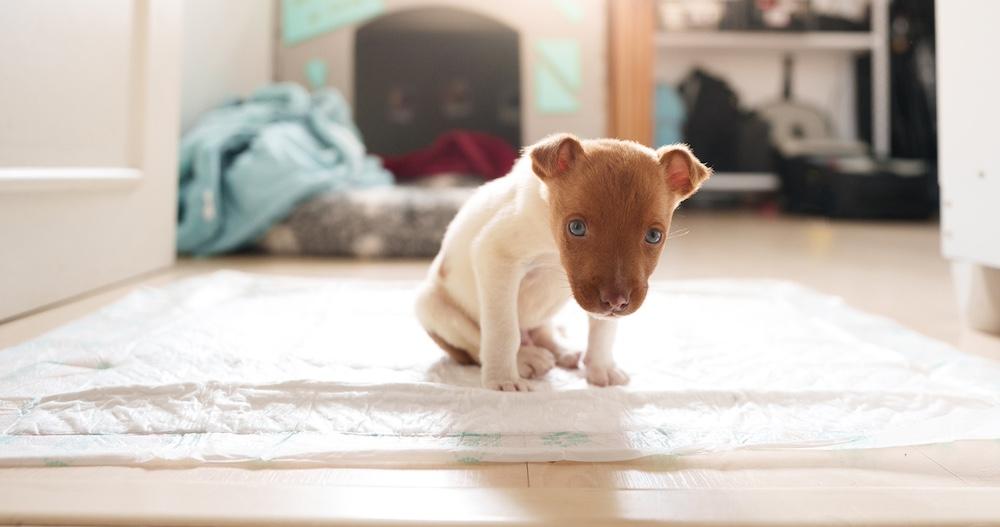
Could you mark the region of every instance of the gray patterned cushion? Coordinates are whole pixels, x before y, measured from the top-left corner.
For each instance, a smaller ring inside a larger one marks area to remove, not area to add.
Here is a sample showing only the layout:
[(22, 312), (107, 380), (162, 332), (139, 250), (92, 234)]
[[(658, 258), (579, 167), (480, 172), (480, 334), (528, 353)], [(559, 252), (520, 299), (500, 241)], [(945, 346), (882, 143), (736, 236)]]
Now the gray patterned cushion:
[(475, 189), (470, 187), (393, 186), (353, 190), (323, 195), (302, 204), (284, 221), (271, 229), (257, 245), (267, 253), (291, 255), (322, 255), (370, 258), (409, 257), (433, 257), (437, 252), (446, 227), (462, 205)]

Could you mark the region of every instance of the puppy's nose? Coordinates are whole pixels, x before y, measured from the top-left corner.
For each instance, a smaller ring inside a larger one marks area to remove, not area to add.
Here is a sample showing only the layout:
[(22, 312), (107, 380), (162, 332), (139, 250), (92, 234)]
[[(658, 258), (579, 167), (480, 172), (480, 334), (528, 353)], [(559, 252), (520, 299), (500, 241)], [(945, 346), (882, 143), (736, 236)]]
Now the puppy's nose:
[(603, 306), (613, 312), (619, 312), (623, 310), (628, 306), (630, 293), (629, 291), (613, 290), (601, 290), (600, 296)]

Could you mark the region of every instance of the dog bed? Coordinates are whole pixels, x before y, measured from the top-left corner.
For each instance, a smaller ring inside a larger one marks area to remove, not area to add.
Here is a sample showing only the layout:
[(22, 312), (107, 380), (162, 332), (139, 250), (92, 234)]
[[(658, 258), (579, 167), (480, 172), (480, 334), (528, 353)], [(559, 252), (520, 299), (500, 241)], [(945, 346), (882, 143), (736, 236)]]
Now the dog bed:
[[(557, 369), (533, 383), (533, 393), (500, 393), (479, 388), (479, 367), (457, 365), (428, 340), (411, 312), (415, 283), (334, 281), (218, 272), (155, 288), (143, 288), (97, 313), (27, 343), (0, 352), (0, 466), (128, 465), (183, 466), (226, 463), (252, 467), (508, 461), (611, 461), (657, 454), (679, 454), (753, 448), (857, 449), (1000, 437), (1000, 366), (988, 360), (970, 357), (883, 319), (854, 311), (839, 300), (778, 281), (697, 281), (654, 284), (643, 308), (621, 322), (615, 356), (633, 378), (626, 387), (588, 387), (581, 371)], [(585, 317), (573, 303), (559, 315), (571, 339), (585, 339)]]
[(455, 184), (446, 179), (441, 185), (423, 186), (414, 185), (378, 187), (323, 194), (297, 207), (288, 218), (269, 230), (257, 246), (265, 252), (286, 255), (338, 256), (364, 258), (433, 257), (438, 251), (446, 228), (459, 209), (476, 189), (470, 186), (441, 186)]

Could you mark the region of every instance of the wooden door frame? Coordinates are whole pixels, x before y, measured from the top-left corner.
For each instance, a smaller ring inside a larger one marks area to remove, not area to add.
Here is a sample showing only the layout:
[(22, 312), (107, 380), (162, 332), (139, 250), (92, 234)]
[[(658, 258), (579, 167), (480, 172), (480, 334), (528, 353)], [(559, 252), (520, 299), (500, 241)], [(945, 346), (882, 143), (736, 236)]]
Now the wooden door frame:
[(655, 13), (654, 0), (608, 0), (607, 4), (608, 16), (608, 133), (611, 137), (633, 140), (652, 147), (653, 135), (654, 51)]

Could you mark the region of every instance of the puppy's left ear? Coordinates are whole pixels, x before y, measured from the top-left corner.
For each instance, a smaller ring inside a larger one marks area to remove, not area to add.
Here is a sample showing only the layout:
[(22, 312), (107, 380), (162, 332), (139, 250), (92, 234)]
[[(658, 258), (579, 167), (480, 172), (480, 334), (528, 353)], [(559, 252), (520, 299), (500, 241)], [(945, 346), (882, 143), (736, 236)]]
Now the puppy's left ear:
[(677, 195), (679, 200), (686, 199), (695, 193), (698, 189), (711, 175), (712, 171), (697, 159), (686, 145), (680, 144), (663, 146), (656, 151), (660, 166), (665, 176), (668, 188)]

